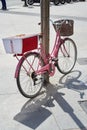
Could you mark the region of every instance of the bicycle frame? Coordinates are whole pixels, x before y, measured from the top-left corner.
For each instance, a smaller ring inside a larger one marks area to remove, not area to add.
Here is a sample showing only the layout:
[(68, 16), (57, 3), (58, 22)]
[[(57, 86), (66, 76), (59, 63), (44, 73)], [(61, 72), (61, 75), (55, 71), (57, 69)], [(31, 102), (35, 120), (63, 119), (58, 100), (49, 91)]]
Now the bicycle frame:
[[(47, 71), (49, 74), (49, 76), (53, 76), (55, 73), (55, 62), (59, 59), (56, 59), (57, 55), (58, 55), (59, 47), (64, 41), (65, 40), (61, 38), (59, 30), (57, 33), (56, 31), (56, 36), (54, 45), (51, 53), (47, 55), (46, 55), (44, 47), (42, 43), (40, 41), (40, 47), (36, 50), (38, 51), (33, 50), (34, 52), (39, 53), (44, 62), (45, 65), (42, 67), (40, 67), (42, 68), (34, 72), (37, 74), (37, 75), (46, 73)], [(22, 60), (22, 58), (20, 60), (16, 54), (15, 56), (19, 62), (16, 68), (15, 74), (15, 78), (19, 77), (18, 76), (18, 72), (20, 64)], [(29, 76), (29, 71), (28, 73), (26, 69), (23, 65), (23, 67), (28, 74)], [(27, 64), (28, 63), (31, 68), (33, 66), (29, 64), (27, 60)], [(26, 59), (24, 56), (24, 55), (21, 56), (24, 57)], [(41, 36), (40, 37), (41, 39)]]
[[(50, 80), (49, 78), (52, 76), (54, 76), (56, 70), (62, 74), (66, 75), (66, 74), (70, 73), (75, 65), (77, 58), (77, 48), (75, 42), (70, 38), (67, 36), (71, 36), (73, 33), (73, 21), (71, 20), (66, 20), (59, 20), (52, 22), (52, 24), (54, 28), (56, 33), (55, 36), (55, 40), (53, 45), (52, 46), (51, 52), (50, 52), (46, 53), (45, 46), (47, 43), (43, 44), (45, 42), (41, 42), (44, 40), (44, 34), (26, 35), (23, 34), (13, 38), (14, 37), (3, 39), (4, 45), (5, 43), (5, 48), (7, 53), (13, 53), (16, 58), (18, 62), (17, 67), (16, 65), (15, 75), (17, 86), (20, 93), (25, 97), (29, 98), (33, 98), (37, 96), (41, 90), (43, 86), (47, 84)], [(66, 29), (65, 27), (69, 27), (70, 25), (70, 29)], [(14, 40), (18, 39), (17, 40), (17, 41)]]
[(57, 33), (56, 31), (56, 36), (55, 43), (53, 49), (51, 53), (51, 57), (56, 58), (58, 54), (59, 48), (59, 47), (64, 41), (65, 40), (61, 38), (59, 30)]
[(64, 41), (64, 39), (61, 39), (60, 32), (58, 32), (60, 31), (56, 32), (56, 37), (55, 41), (54, 46), (51, 53), (46, 56), (45, 50), (42, 44), (40, 44), (40, 52), (41, 50), (40, 54), (42, 58), (44, 61), (45, 65), (43, 67), (42, 66), (40, 70), (34, 72), (37, 74), (39, 74), (47, 72), (49, 73), (49, 76), (53, 76), (55, 73), (55, 60), (53, 60), (57, 57), (59, 49), (60, 43), (61, 45)]

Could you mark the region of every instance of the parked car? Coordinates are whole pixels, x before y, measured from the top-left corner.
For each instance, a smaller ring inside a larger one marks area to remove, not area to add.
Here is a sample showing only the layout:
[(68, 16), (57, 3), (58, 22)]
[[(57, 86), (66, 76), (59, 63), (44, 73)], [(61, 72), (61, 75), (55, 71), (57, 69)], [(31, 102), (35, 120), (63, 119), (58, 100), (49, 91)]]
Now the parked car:
[(70, 3), (72, 1), (70, 0), (66, 0), (67, 3)]
[[(50, 0), (50, 2), (53, 2), (55, 4), (53, 5), (58, 5), (59, 3), (64, 4), (65, 2), (70, 3), (72, 1), (74, 2), (78, 0)], [(20, 1), (25, 1), (26, 5), (33, 5), (35, 3), (40, 3), (40, 0), (22, 0)], [(80, 1), (86, 1), (84, 0), (79, 0)]]
[(26, 0), (27, 5), (33, 5), (35, 3), (40, 3), (40, 0)]
[[(35, 3), (40, 3), (40, 0), (26, 0), (27, 5), (33, 5)], [(64, 4), (65, 2), (65, 0), (50, 0), (50, 2), (52, 2), (56, 5), (60, 4), (58, 3)], [(24, 1), (25, 0), (23, 0), (23, 1)]]
[(51, 0), (51, 2), (52, 2), (56, 5), (60, 4), (58, 3), (64, 4), (65, 2), (65, 0)]

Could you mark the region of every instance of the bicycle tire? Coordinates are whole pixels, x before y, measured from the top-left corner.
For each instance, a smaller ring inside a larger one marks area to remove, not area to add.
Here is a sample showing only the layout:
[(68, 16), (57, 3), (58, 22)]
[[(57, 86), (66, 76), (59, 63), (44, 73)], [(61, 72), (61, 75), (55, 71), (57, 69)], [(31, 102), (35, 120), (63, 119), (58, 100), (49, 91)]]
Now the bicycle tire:
[[(18, 71), (18, 77), (16, 79), (17, 85), (20, 92), (24, 97), (28, 98), (32, 98), (36, 96), (37, 96), (41, 89), (43, 85), (44, 79), (44, 74), (36, 75), (34, 77), (34, 69), (35, 71), (38, 70), (42, 65), (43, 67), (44, 63), (42, 59), (38, 53), (32, 52), (28, 52), (22, 57), (21, 61)], [(31, 67), (30, 65), (31, 63)], [(25, 66), (25, 70), (24, 68)]]
[(77, 48), (75, 43), (72, 39), (68, 38), (65, 38), (64, 42), (61, 44), (60, 45), (58, 52), (58, 57), (57, 68), (62, 74), (66, 74), (70, 73), (70, 72), (73, 68), (75, 65), (77, 58)]

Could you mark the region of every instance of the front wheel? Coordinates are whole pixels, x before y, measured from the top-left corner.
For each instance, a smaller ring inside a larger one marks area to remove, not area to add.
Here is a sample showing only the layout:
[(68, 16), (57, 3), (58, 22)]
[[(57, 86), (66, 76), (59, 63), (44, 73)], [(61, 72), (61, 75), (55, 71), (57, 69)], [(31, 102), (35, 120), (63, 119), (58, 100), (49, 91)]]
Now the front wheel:
[(73, 68), (76, 62), (77, 56), (77, 49), (75, 44), (73, 40), (69, 38), (66, 38), (62, 44), (60, 45), (58, 53), (58, 62), (57, 67), (60, 72), (64, 74), (68, 74)]
[(41, 89), (43, 85), (44, 79), (44, 75), (42, 74), (36, 75), (35, 72), (36, 71), (41, 68), (44, 64), (43, 60), (42, 59), (38, 53), (33, 52), (29, 52), (27, 53), (23, 56), (19, 65), (18, 74), (17, 78), (16, 79), (18, 88), (20, 92), (23, 96), (28, 98), (32, 98), (36, 96), (37, 96)]

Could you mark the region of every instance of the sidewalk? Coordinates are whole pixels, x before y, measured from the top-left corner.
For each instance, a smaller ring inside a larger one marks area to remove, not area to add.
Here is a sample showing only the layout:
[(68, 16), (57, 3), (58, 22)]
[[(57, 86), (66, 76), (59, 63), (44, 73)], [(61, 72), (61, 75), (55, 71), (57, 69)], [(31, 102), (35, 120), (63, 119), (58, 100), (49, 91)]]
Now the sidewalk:
[[(0, 66), (0, 130), (51, 130), (49, 129), (56, 130), (87, 130), (87, 43), (87, 14), (86, 16), (87, 10), (87, 1), (85, 2), (77, 2), (69, 4), (67, 4), (59, 6), (55, 6), (51, 4), (50, 9), (51, 17), (52, 19), (65, 18), (71, 18), (74, 20), (75, 24), (74, 34), (72, 37), (73, 39), (76, 43), (78, 50), (78, 57), (77, 62), (74, 69), (70, 74), (66, 75), (62, 75), (60, 72), (56, 71), (56, 73), (54, 77), (50, 78), (50, 83), (47, 87), (42, 90), (43, 92), (35, 98), (33, 99), (28, 99), (23, 97), (19, 92), (17, 88), (16, 82), (14, 78), (14, 74), (17, 63), (16, 59), (11, 55), (10, 54), (6, 54), (1, 39), (4, 37), (13, 36), (19, 34), (28, 34), (37, 33), (40, 31), (38, 26), (37, 24), (40, 20), (40, 8), (38, 5), (30, 6), (29, 8), (20, 6), (20, 5), (12, 7), (9, 8), (9, 11), (5, 11), (5, 12), (0, 10)], [(53, 42), (55, 34), (50, 24), (51, 30), (50, 28), (51, 34), (50, 32), (51, 37), (50, 42), (51, 40), (51, 44), (50, 48), (52, 48), (52, 42)], [(57, 16), (57, 12), (61, 12), (58, 14)]]

